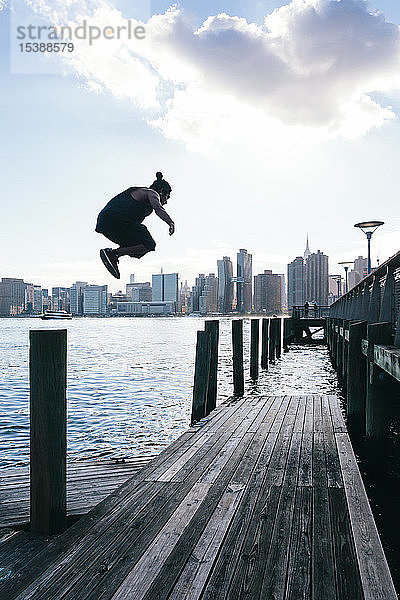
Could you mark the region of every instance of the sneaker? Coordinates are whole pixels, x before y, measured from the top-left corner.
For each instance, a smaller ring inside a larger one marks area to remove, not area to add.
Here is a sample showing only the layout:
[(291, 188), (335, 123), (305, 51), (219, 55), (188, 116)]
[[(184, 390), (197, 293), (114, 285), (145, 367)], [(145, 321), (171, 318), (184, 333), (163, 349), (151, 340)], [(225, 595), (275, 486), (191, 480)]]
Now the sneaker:
[(115, 255), (113, 250), (110, 248), (100, 249), (100, 257), (103, 263), (107, 269), (115, 278), (120, 279), (120, 273), (118, 267), (118, 259)]

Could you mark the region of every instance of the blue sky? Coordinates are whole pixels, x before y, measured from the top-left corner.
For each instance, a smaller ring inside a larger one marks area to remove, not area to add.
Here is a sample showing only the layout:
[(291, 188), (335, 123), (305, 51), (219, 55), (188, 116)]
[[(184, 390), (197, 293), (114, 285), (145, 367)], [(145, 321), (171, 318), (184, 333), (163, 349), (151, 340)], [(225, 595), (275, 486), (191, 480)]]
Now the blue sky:
[[(338, 271), (337, 262), (365, 254), (365, 241), (352, 225), (358, 221), (377, 217), (387, 224), (374, 236), (373, 261), (385, 259), (399, 249), (400, 236), (398, 146), (399, 132), (398, 29), (400, 5), (389, 0), (367, 4), (354, 0), (341, 0), (347, 11), (338, 11), (332, 0), (321, 0), (313, 15), (300, 11), (300, 2), (181, 2), (167, 19), (168, 2), (137, 3), (118, 0), (102, 3), (105, 20), (121, 10), (121, 18), (140, 18), (146, 23), (148, 39), (144, 47), (126, 48), (78, 49), (73, 63), (57, 62), (57, 74), (17, 73), (10, 71), (10, 13), (6, 7), (0, 12), (1, 126), (2, 197), (0, 207), (0, 276), (16, 276), (44, 286), (69, 285), (77, 280), (108, 284), (112, 290), (122, 287), (104, 271), (97, 252), (108, 243), (93, 230), (97, 213), (112, 195), (131, 185), (150, 185), (156, 171), (161, 169), (174, 188), (168, 209), (176, 224), (176, 234), (169, 238), (167, 226), (152, 215), (146, 222), (157, 242), (156, 251), (139, 261), (121, 260), (122, 285), (133, 272), (138, 280), (150, 280), (152, 272), (177, 270), (190, 284), (199, 272), (216, 272), (216, 260), (227, 254), (233, 259), (240, 247), (253, 253), (254, 274), (268, 268), (285, 273), (287, 262), (303, 251), (308, 231), (312, 250), (320, 249), (329, 255), (331, 273)], [(211, 19), (198, 37), (191, 34), (210, 17), (222, 13), (244, 20)], [(328, 57), (320, 58), (327, 35), (333, 36)], [(386, 22), (367, 17), (377, 8), (385, 14)], [(263, 29), (264, 18), (285, 5), (290, 11), (276, 13)], [(62, 13), (63, 3), (47, 1), (47, 6)], [(359, 49), (371, 47), (378, 49), (367, 59)], [(147, 21), (151, 13), (160, 15), (156, 25)], [(352, 31), (342, 34), (351, 19)], [(287, 27), (289, 44), (282, 44)], [(11, 26), (11, 45), (16, 42)]]

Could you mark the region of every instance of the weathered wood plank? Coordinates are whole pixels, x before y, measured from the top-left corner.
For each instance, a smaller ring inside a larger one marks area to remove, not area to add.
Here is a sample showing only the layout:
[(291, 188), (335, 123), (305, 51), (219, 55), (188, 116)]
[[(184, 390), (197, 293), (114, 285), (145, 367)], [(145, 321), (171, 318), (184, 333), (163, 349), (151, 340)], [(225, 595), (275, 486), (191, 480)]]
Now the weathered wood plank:
[(397, 596), (383, 550), (370, 507), (357, 465), (350, 440), (347, 434), (337, 433), (336, 437), (345, 487), (345, 491), (354, 541), (363, 588), (365, 600), (396, 600)]
[(0, 582), (0, 595), (8, 600), (118, 600), (126, 599), (145, 600), (163, 599), (219, 600), (231, 598), (342, 600), (394, 600), (393, 585), (347, 434), (342, 432), (343, 420), (337, 399), (324, 396), (276, 397), (251, 396), (220, 407), (142, 469), (69, 530), (49, 542), (45, 550), (38, 544), (35, 548), (23, 532), (0, 540), (0, 565), (12, 563), (14, 570), (8, 583)]
[(333, 553), (327, 479), (325, 452), (324, 446), (325, 442), (324, 433), (320, 431), (314, 433), (313, 458), (313, 492), (312, 555), (312, 598), (328, 600), (336, 600), (335, 568), (333, 558)]
[(298, 488), (296, 497), (291, 536), (287, 584), (285, 598), (288, 600), (310, 600), (311, 594), (312, 526), (312, 489), (307, 487)]

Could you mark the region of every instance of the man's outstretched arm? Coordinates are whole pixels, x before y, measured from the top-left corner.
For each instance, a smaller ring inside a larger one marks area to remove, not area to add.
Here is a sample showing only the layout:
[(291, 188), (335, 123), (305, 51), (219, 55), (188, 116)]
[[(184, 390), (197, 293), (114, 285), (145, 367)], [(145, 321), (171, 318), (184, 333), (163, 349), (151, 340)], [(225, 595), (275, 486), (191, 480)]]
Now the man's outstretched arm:
[(152, 190), (148, 195), (148, 199), (151, 206), (158, 217), (169, 225), (169, 234), (172, 235), (175, 230), (175, 225), (173, 221), (166, 211), (162, 206), (160, 202), (159, 196), (156, 192)]

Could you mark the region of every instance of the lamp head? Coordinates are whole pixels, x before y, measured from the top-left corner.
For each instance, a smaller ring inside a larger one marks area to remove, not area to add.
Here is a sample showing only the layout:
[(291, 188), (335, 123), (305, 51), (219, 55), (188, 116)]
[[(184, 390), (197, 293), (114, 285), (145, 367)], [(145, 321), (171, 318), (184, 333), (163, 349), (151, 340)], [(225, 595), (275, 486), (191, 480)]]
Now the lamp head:
[(378, 227), (384, 224), (384, 222), (378, 221), (368, 221), (364, 222), (361, 222), (354, 225), (354, 227), (360, 228), (366, 235), (371, 235), (375, 232)]

